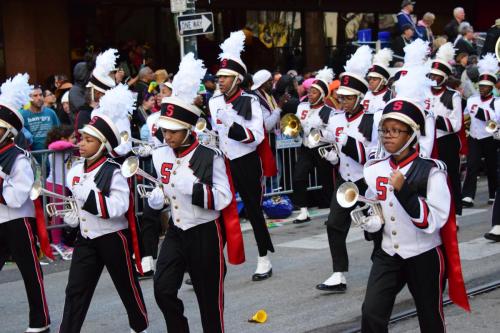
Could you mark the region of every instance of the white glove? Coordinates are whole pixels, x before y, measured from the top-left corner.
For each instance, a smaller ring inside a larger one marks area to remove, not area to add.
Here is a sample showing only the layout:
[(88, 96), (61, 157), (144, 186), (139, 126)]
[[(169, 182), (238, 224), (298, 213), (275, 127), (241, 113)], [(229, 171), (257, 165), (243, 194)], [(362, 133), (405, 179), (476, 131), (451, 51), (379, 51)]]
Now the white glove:
[(156, 187), (150, 192), (150, 196), (148, 198), (148, 203), (151, 208), (157, 210), (162, 209), (165, 204), (165, 196), (162, 188), (158, 187)]
[(339, 159), (338, 155), (334, 149), (331, 149), (327, 154), (326, 152), (325, 159), (327, 160), (333, 165), (334, 165), (338, 164), (339, 160)]
[(232, 114), (228, 112), (218, 113), (219, 119), (225, 127), (230, 127), (232, 126), (234, 122), (234, 118)]
[(73, 198), (82, 203), (84, 203), (87, 199), (92, 189), (91, 187), (82, 182), (83, 183), (78, 183), (73, 186), (72, 190)]
[(362, 222), (365, 222), (360, 225), (360, 228), (370, 233), (374, 233), (380, 230), (382, 226), (382, 222), (381, 218), (377, 215), (370, 215), (372, 216), (365, 217)]
[(345, 146), (348, 140), (348, 135), (342, 132), (338, 134), (336, 138), (337, 142), (340, 146)]
[(64, 215), (63, 219), (66, 224), (73, 228), (76, 228), (79, 224), (80, 223), (79, 218), (75, 212), (69, 212)]
[(193, 185), (194, 185), (193, 181), (185, 178), (179, 178), (174, 180), (175, 188), (176, 190), (185, 195), (191, 195), (193, 192)]

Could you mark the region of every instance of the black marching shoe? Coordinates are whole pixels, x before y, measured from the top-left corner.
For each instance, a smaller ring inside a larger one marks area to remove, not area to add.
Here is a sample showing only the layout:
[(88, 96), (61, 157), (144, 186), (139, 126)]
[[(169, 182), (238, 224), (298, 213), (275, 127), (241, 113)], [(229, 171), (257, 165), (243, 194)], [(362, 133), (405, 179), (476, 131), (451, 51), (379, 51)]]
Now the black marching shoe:
[(310, 217), (305, 218), (307, 219), (295, 219), (293, 222), (293, 224), (299, 224), (306, 223), (311, 221)]
[(495, 225), (490, 231), (483, 236), (487, 239), (496, 242), (500, 242), (500, 225)]
[(192, 286), (193, 284), (192, 285), (192, 280), (189, 278), (188, 278), (183, 282), (187, 285)]
[(39, 328), (32, 328), (28, 327), (25, 331), (25, 333), (49, 333), (50, 331), (50, 325), (47, 326)]
[(321, 291), (325, 291), (337, 294), (340, 294), (345, 293), (347, 288), (346, 286), (347, 285), (342, 283), (334, 285), (327, 285), (323, 283), (321, 284), (316, 285), (316, 289), (320, 290)]
[(138, 278), (139, 280), (143, 280), (150, 279), (154, 277), (154, 272), (153, 270), (149, 270), (151, 271), (143, 272), (142, 276), (139, 272), (138, 274)]
[(272, 266), (270, 261), (267, 255), (265, 256), (259, 256), (258, 258), (256, 271), (255, 272), (252, 276), (252, 281), (260, 281), (265, 280), (271, 277), (272, 275)]
[(264, 273), (256, 273), (252, 275), (252, 281), (260, 281), (265, 280), (271, 277), (272, 277), (272, 270), (271, 268), (268, 272)]

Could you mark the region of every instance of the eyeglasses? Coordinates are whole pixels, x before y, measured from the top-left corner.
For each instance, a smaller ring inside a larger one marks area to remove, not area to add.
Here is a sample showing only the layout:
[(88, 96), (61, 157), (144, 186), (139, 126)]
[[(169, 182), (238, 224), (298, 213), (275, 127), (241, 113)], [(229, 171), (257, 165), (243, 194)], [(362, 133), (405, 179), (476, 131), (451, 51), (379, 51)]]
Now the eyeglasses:
[(356, 95), (339, 95), (337, 99), (338, 99), (338, 101), (342, 103), (344, 101), (352, 101), (356, 100), (358, 96)]
[(381, 136), (386, 136), (388, 135), (393, 138), (398, 138), (401, 134), (402, 133), (409, 133), (409, 131), (395, 128), (391, 128), (389, 129), (379, 129), (378, 132)]

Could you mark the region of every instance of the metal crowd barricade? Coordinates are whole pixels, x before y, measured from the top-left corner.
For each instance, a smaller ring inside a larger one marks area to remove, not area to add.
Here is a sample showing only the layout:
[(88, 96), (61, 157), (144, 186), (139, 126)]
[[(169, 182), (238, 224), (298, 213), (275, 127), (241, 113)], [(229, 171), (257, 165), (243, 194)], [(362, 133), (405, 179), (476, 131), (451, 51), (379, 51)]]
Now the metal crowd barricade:
[[(69, 185), (66, 181), (66, 176), (70, 166), (68, 163), (74, 163), (77, 158), (74, 153), (77, 149), (58, 151), (48, 150), (31, 151), (32, 167), (35, 175), (35, 179), (40, 181), (44, 189), (47, 189), (47, 180), (51, 174), (54, 185), (50, 191), (56, 192), (56, 185), (59, 179), (62, 190), (60, 194), (66, 196), (70, 196)], [(278, 165), (278, 175), (270, 178), (266, 178), (262, 181), (265, 188), (264, 197), (293, 193), (293, 169), (298, 157), (297, 152), (301, 144), (300, 138), (294, 139), (283, 137), (277, 135), (274, 147), (275, 158)], [(141, 178), (133, 177), (132, 185), (136, 216), (141, 216), (143, 212), (144, 201), (138, 194), (136, 188), (138, 183), (147, 183)], [(56, 199), (42, 195), (42, 199), (47, 230), (67, 227), (65, 223), (54, 224), (56, 217), (49, 217), (45, 209), (47, 203), (54, 202)], [(141, 169), (152, 175), (155, 174), (153, 164), (151, 158), (141, 158)], [(309, 185), (308, 190), (313, 190), (320, 189), (316, 168), (313, 173), (309, 176)], [(64, 163), (56, 163), (56, 159), (61, 157), (62, 155)], [(58, 170), (55, 168), (50, 169), (50, 165), (59, 166)]]

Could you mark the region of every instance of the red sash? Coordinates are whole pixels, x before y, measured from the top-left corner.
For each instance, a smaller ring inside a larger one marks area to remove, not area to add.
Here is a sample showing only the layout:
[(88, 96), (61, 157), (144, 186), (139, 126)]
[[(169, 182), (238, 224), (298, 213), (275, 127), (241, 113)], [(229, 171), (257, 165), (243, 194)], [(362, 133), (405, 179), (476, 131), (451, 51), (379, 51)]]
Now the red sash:
[(277, 167), (275, 159), (271, 149), (269, 138), (269, 134), (267, 132), (264, 127), (264, 138), (262, 142), (258, 146), (256, 150), (262, 162), (263, 176), (270, 177), (277, 175)]
[[(137, 270), (143, 276), (143, 271), (141, 261), (141, 255), (139, 249), (139, 245), (137, 233), (137, 229), (136, 218), (134, 208), (134, 198), (133, 193), (134, 192), (130, 191), (129, 198), (129, 206), (126, 217), (127, 216), (132, 244)], [(131, 177), (129, 181), (131, 182)]]
[(226, 168), (226, 172), (232, 194), (232, 201), (227, 207), (222, 210), (222, 214), (227, 244), (227, 251), (229, 264), (237, 265), (245, 262), (245, 256), (243, 238), (239, 221), (235, 192), (229, 165), (227, 158), (225, 161)]
[(37, 233), (39, 239), (41, 251), (49, 258), (53, 260), (55, 259), (51, 248), (47, 230), (46, 228), (45, 219), (44, 213), (41, 200), (43, 199), (40, 197), (33, 201), (35, 209), (35, 214)]

